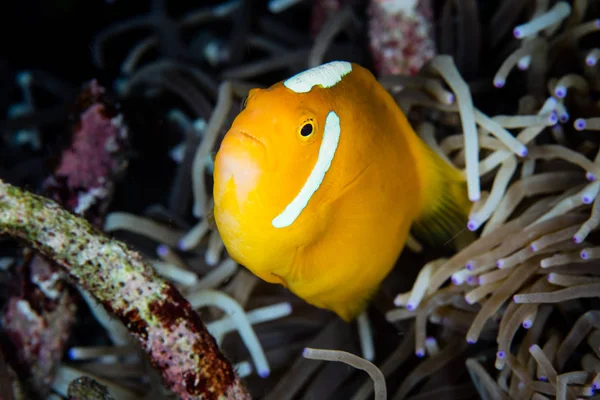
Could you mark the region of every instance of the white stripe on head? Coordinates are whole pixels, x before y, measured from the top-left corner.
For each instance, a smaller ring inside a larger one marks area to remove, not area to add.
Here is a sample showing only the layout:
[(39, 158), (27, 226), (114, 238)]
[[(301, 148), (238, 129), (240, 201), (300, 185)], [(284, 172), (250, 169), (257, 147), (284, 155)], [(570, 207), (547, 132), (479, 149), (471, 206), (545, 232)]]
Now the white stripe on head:
[(319, 85), (325, 88), (329, 88), (335, 85), (346, 75), (352, 71), (352, 64), (345, 61), (333, 61), (304, 71), (297, 74), (284, 81), (283, 85), (297, 93), (308, 93), (314, 85)]
[(272, 225), (277, 228), (282, 228), (291, 225), (297, 218), (306, 206), (313, 195), (320, 186), (324, 178), (326, 173), (330, 167), (336, 152), (339, 142), (341, 129), (340, 124), (340, 119), (334, 111), (330, 111), (326, 119), (323, 136), (317, 160), (308, 178), (298, 194), (287, 206), (282, 213), (272, 220)]

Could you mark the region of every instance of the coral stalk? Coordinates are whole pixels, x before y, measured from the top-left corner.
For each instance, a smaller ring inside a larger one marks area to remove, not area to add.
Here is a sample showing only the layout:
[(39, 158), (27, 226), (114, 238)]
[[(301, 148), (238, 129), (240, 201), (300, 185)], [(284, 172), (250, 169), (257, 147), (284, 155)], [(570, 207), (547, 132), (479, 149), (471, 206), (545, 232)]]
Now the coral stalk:
[(68, 396), (69, 400), (114, 400), (114, 397), (111, 396), (107, 388), (90, 378), (85, 376), (84, 376), (72, 381), (68, 388)]
[(74, 215), (51, 200), (31, 193), (0, 181), (0, 233), (19, 238), (62, 267), (76, 283), (86, 289), (110, 312), (122, 320), (150, 357), (154, 365), (160, 371), (168, 386), (182, 399), (251, 399), (229, 362), (219, 350), (215, 341), (191, 306), (171, 284), (158, 277), (149, 263), (121, 242), (107, 238), (102, 232), (85, 220)]
[[(22, 281), (18, 291), (12, 295), (0, 317), (3, 327), (3, 350), (10, 356), (8, 360), (19, 374), (21, 379), (29, 381), (25, 385), (33, 397), (44, 397), (48, 395), (55, 371), (61, 359), (75, 319), (76, 303), (61, 278), (57, 267), (27, 249), (18, 275)], [(96, 224), (101, 223), (112, 196), (116, 177), (126, 168), (127, 161), (123, 153), (127, 143), (127, 127), (123, 122), (123, 116), (105, 96), (105, 89), (93, 80), (84, 85), (71, 112), (75, 122), (72, 126), (71, 145), (63, 151), (58, 166), (43, 182), (43, 193)]]

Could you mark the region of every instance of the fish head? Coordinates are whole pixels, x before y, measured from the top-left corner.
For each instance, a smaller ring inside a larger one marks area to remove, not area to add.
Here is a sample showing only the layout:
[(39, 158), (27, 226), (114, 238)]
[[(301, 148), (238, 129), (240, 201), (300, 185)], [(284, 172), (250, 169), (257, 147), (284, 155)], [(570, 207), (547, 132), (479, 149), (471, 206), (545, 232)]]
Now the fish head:
[[(314, 241), (325, 231), (327, 222), (327, 206), (344, 176), (344, 161), (339, 161), (342, 142), (341, 134), (342, 116), (347, 114), (348, 120), (358, 118), (346, 99), (341, 99), (333, 88), (352, 70), (352, 63), (334, 62), (308, 70), (265, 89), (252, 89), (222, 142), (215, 158), (214, 185), (215, 221), (228, 251), (232, 257), (266, 280), (258, 270), (275, 268), (274, 263), (283, 267), (290, 263), (297, 249)], [(285, 280), (285, 270), (278, 273)]]
[[(275, 248), (286, 251), (310, 239), (317, 223), (316, 218), (319, 208), (314, 194), (323, 183), (324, 171), (313, 173), (315, 167), (321, 168), (324, 160), (320, 155), (326, 129), (330, 133), (332, 117), (328, 117), (330, 109), (326, 96), (311, 94), (298, 95), (280, 83), (266, 89), (254, 89), (250, 91), (242, 111), (238, 114), (224, 138), (215, 157), (214, 180), (215, 221), (220, 232), (235, 231), (237, 237), (244, 237), (247, 245), (268, 242)], [(336, 149), (329, 149), (327, 167), (331, 166), (332, 153)], [(333, 135), (339, 137), (339, 121), (336, 130)]]

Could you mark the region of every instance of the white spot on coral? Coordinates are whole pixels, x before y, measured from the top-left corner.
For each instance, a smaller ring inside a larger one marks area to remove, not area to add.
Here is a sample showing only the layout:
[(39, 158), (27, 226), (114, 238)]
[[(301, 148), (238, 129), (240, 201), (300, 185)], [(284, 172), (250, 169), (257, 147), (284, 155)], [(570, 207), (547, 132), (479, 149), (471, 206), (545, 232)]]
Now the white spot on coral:
[(284, 81), (283, 85), (297, 93), (308, 93), (314, 85), (319, 85), (325, 88), (329, 88), (340, 82), (343, 77), (352, 71), (352, 67), (351, 63), (344, 61), (333, 61), (304, 71), (297, 74)]
[(33, 275), (31, 278), (33, 283), (37, 285), (47, 298), (54, 299), (58, 299), (61, 293), (60, 291), (56, 289), (56, 285), (59, 281), (59, 273), (53, 273), (48, 279), (44, 280), (39, 279), (38, 275)]
[(124, 126), (123, 121), (123, 115), (121, 114), (119, 114), (111, 119), (111, 122), (116, 128), (120, 128)]
[(108, 195), (108, 191), (104, 188), (99, 187), (97, 188), (93, 188), (87, 192), (79, 195), (78, 198), (78, 202), (77, 206), (74, 211), (77, 214), (82, 214), (89, 209), (92, 205), (96, 203), (96, 200), (104, 198)]
[(39, 319), (39, 317), (37, 313), (32, 309), (29, 303), (25, 300), (18, 300), (16, 305), (19, 312), (27, 318), (27, 320), (32, 321)]
[(128, 126), (124, 123), (123, 116), (122, 114), (118, 114), (118, 115), (111, 119), (111, 121), (112, 125), (118, 129), (118, 137), (122, 139), (124, 139), (128, 137)]
[(308, 203), (312, 196), (320, 186), (326, 173), (330, 167), (337, 149), (340, 137), (340, 119), (334, 111), (330, 111), (327, 116), (322, 140), (317, 161), (305, 183), (298, 194), (288, 205), (283, 212), (273, 219), (272, 225), (277, 228), (287, 227), (292, 224), (301, 213)]
[(48, 235), (45, 235), (44, 243), (46, 243), (49, 247), (54, 249), (55, 248), (57, 249), (62, 247), (65, 241), (65, 236), (57, 232), (52, 236)]
[(107, 138), (105, 142), (105, 150), (110, 153), (114, 153), (118, 151), (120, 147), (119, 146), (118, 144), (115, 136), (110, 136), (112, 137)]

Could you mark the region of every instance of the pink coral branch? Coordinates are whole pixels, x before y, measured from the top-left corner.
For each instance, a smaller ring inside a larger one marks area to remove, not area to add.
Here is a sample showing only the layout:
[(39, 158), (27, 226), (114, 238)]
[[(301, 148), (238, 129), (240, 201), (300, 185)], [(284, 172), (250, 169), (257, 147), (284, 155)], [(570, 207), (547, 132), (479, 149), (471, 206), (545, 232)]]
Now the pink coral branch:
[(27, 390), (38, 396), (47, 395), (49, 391), (56, 369), (64, 353), (64, 348), (75, 320), (76, 308), (72, 297), (66, 289), (66, 285), (58, 278), (59, 272), (42, 257), (35, 255), (24, 262), (28, 270), (25, 274), (26, 286), (20, 295), (9, 298), (7, 305), (2, 316), (2, 323), (4, 327), (4, 333), (12, 345), (12, 351), (7, 349), (7, 353), (12, 355), (11, 363), (21, 370), (21, 379), (24, 375), (29, 378), (30, 384)]
[(392, 0), (371, 0), (368, 7), (369, 23), (369, 39), (371, 52), (373, 56), (376, 70), (381, 75), (397, 74), (414, 75), (418, 73), (425, 63), (435, 56), (436, 52), (435, 43), (433, 39), (433, 12), (430, 0), (408, 0), (404, 1)]

